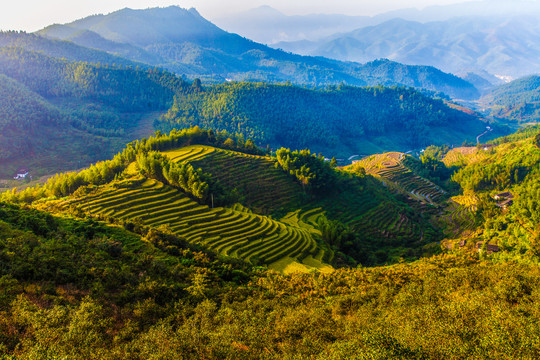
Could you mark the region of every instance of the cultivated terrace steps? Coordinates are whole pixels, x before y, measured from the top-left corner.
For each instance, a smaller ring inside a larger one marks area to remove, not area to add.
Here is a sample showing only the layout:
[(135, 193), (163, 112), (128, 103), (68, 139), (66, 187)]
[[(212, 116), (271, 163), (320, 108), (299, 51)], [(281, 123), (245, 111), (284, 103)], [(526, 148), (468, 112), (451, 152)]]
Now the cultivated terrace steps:
[[(226, 255), (239, 257), (258, 264), (270, 264), (287, 257), (299, 262), (309, 256), (322, 258), (321, 249), (315, 239), (317, 232), (309, 226), (301, 227), (299, 223), (278, 221), (262, 215), (257, 215), (240, 205), (236, 205), (231, 208), (212, 208), (199, 204), (180, 191), (165, 185), (155, 180), (144, 179), (116, 181), (96, 188), (91, 194), (68, 201), (65, 206), (75, 207), (94, 216), (113, 217), (117, 219), (137, 221), (150, 226), (166, 225), (170, 230), (192, 242), (204, 244), (215, 251)], [(201, 156), (206, 150), (197, 149), (184, 152), (184, 156), (192, 158)], [(211, 150), (206, 153), (220, 154), (220, 152)], [(314, 216), (313, 212), (307, 215)]]
[(401, 160), (405, 154), (395, 152), (374, 155), (360, 161), (360, 166), (364, 167), (366, 173), (380, 177), (384, 184), (406, 193), (413, 199), (436, 206), (444, 197), (445, 191), (435, 184), (426, 179), (419, 176), (402, 164)]
[(243, 197), (243, 203), (259, 214), (268, 214), (277, 209), (288, 208), (297, 203), (297, 197), (302, 191), (300, 185), (290, 179), (288, 175), (275, 167), (275, 162), (267, 157), (246, 154), (233, 151), (214, 148), (209, 146), (193, 145), (177, 150), (164, 152), (170, 159), (176, 162), (190, 162), (195, 169), (200, 168), (205, 172), (210, 173), (213, 179), (217, 181), (228, 190), (236, 189)]

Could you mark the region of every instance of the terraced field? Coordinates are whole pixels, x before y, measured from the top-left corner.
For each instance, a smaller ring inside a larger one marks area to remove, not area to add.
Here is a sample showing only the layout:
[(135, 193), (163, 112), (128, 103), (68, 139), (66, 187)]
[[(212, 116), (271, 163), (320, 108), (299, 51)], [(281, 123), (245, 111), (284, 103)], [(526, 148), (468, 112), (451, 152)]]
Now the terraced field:
[(414, 242), (422, 239), (422, 229), (414, 222), (410, 219), (404, 211), (400, 211), (391, 203), (385, 202), (370, 211), (357, 219), (354, 224), (354, 229), (365, 236), (381, 239), (385, 239), (385, 243), (392, 243), (396, 240), (410, 242)]
[(187, 147), (175, 151), (163, 152), (175, 162), (189, 162), (196, 168), (201, 168), (212, 175), (213, 179), (218, 181), (229, 190), (237, 189), (244, 198), (244, 204), (260, 214), (269, 214), (275, 210), (292, 208), (297, 204), (299, 195), (302, 191), (300, 185), (291, 180), (285, 173), (275, 168), (274, 161), (266, 157), (252, 155), (205, 146), (196, 145)]
[(405, 155), (401, 153), (393, 152), (384, 154), (374, 155), (360, 161), (358, 165), (363, 166), (367, 173), (380, 177), (383, 182), (386, 186), (395, 188), (397, 190), (406, 192), (413, 199), (434, 205), (442, 200), (445, 193), (440, 187), (426, 179), (419, 176), (402, 164), (401, 160)]
[(476, 216), (478, 199), (470, 196), (456, 196), (449, 200), (449, 205), (446, 209), (446, 214), (441, 218), (445, 225), (446, 230), (446, 236), (452, 237), (465, 236), (469, 233), (473, 232), (476, 228)]
[(443, 159), (444, 164), (449, 167), (456, 165), (460, 166), (480, 161), (486, 157), (486, 153), (484, 151), (480, 151), (475, 147), (459, 147), (450, 150)]
[[(204, 205), (200, 205), (181, 192), (154, 180), (138, 179), (116, 182), (100, 187), (90, 195), (69, 201), (66, 206), (74, 206), (95, 216), (114, 217), (118, 219), (137, 219), (146, 225), (155, 226), (166, 225), (175, 233), (194, 243), (201, 243), (222, 254), (242, 258), (255, 263), (270, 264), (286, 258), (301, 262), (306, 257), (320, 258), (324, 256), (314, 238), (315, 232), (309, 228), (273, 220), (265, 216), (254, 214), (239, 205), (232, 208), (210, 208)], [(189, 154), (195, 156), (201, 154)]]

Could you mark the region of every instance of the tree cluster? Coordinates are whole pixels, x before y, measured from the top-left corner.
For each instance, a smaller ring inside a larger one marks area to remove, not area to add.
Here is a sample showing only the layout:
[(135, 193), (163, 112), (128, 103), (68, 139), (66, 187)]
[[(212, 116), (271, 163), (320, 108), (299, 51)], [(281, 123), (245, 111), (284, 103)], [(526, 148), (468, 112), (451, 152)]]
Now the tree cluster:
[(276, 166), (280, 167), (287, 173), (294, 177), (304, 188), (304, 190), (316, 193), (327, 193), (332, 191), (338, 180), (338, 174), (324, 158), (322, 155), (313, 155), (309, 150), (291, 151), (290, 149), (283, 148), (276, 150)]

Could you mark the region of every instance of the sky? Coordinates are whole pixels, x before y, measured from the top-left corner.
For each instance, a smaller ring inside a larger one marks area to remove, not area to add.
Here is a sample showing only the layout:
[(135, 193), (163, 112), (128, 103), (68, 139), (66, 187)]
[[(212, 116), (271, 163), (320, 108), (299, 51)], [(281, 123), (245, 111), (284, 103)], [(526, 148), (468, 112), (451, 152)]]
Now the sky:
[(135, 9), (142, 9), (152, 7), (176, 5), (186, 8), (194, 7), (205, 17), (210, 20), (232, 13), (237, 12), (264, 5), (268, 5), (288, 15), (318, 13), (339, 13), (351, 15), (372, 15), (396, 9), (416, 7), (420, 9), (432, 5), (443, 5), (464, 2), (464, 0), (353, 0), (242, 0), (86, 0), (0, 0), (0, 30), (21, 30), (32, 32), (54, 23), (65, 23), (94, 14), (106, 14), (127, 7)]

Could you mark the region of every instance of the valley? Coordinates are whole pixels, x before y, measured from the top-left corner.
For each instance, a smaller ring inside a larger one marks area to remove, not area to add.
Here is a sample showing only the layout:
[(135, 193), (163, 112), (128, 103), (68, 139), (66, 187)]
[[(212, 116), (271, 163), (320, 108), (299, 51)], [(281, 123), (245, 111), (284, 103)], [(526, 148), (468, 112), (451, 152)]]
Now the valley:
[[(533, 74), (535, 46), (522, 50), (523, 42), (534, 43), (537, 29), (532, 2), (480, 1), (397, 10), (372, 16), (330, 14), (290, 15), (267, 6), (237, 14), (234, 2), (217, 6), (220, 24), (256, 35), (260, 43), (216, 26), (196, 10), (173, 6), (118, 10), (53, 24), (35, 32), (0, 31), (0, 359), (269, 359), (537, 359), (540, 352), (540, 172), (539, 77)], [(261, 42), (302, 48), (328, 57), (305, 56), (269, 47)], [(524, 77), (503, 84), (508, 74)]]

